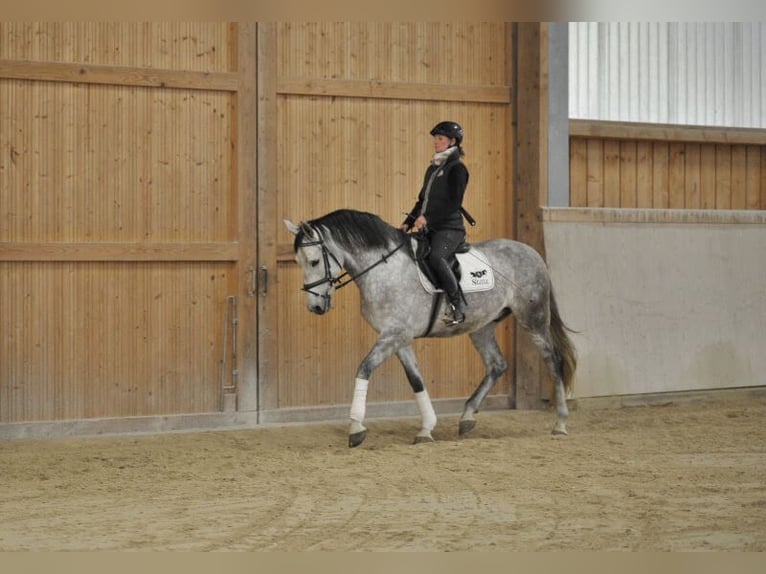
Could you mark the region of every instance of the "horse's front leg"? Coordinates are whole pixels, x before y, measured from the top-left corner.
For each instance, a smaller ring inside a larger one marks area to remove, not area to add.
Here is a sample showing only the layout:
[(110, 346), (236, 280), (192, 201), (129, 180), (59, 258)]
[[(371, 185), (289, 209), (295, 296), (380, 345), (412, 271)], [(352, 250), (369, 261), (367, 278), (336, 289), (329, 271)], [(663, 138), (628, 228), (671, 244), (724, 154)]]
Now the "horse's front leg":
[(355, 447), (361, 444), (366, 437), (366, 428), (363, 424), (366, 412), (366, 400), (369, 381), (373, 372), (387, 359), (400, 349), (403, 345), (407, 344), (407, 340), (404, 336), (397, 333), (382, 333), (359, 367), (356, 374), (354, 392), (350, 412), (351, 421), (349, 435), (349, 447)]
[(421, 414), (421, 429), (416, 436), (414, 440), (415, 444), (426, 442), (434, 442), (430, 432), (435, 428), (437, 422), (437, 418), (427, 391), (424, 386), (423, 379), (418, 366), (416, 357), (412, 344), (402, 347), (397, 351), (397, 355), (404, 369), (409, 382), (415, 395), (416, 402)]

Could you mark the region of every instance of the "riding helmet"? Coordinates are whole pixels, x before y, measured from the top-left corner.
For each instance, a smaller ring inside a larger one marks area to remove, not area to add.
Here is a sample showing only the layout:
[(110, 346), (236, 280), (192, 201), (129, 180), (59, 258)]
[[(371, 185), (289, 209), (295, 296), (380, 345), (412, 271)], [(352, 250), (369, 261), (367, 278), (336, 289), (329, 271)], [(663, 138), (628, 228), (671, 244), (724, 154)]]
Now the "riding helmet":
[(461, 144), (464, 134), (462, 127), (457, 123), (453, 121), (442, 121), (435, 125), (430, 132), (431, 136), (439, 135), (443, 135), (449, 138), (455, 138), (457, 145)]

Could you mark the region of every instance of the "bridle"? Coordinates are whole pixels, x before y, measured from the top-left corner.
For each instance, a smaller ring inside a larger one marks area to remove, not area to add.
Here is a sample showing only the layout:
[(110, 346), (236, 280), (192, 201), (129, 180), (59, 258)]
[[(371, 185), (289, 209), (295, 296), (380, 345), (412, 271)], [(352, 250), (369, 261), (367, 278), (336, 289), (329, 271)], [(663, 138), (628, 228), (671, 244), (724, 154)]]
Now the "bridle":
[(320, 235), (318, 240), (303, 242), (296, 246), (299, 248), (315, 246), (320, 246), (322, 250), (322, 256), (325, 272), (325, 276), (319, 280), (309, 283), (303, 283), (302, 290), (318, 297), (329, 299), (329, 295), (316, 292), (312, 290), (316, 287), (328, 283), (332, 286), (339, 284), (341, 280), (348, 273), (346, 272), (333, 278), (329, 260), (331, 256), (338, 267), (343, 268), (336, 256), (329, 251)]
[(351, 275), (349, 271), (345, 271), (336, 277), (333, 277), (330, 264), (330, 257), (334, 261), (339, 268), (343, 267), (337, 258), (327, 247), (320, 232), (316, 230), (318, 236), (317, 240), (301, 242), (296, 248), (316, 246), (320, 246), (322, 250), (322, 257), (325, 273), (324, 277), (316, 281), (303, 284), (302, 290), (320, 298), (329, 299), (331, 295), (315, 292), (313, 289), (323, 284), (328, 283), (337, 290), (353, 282), (359, 277), (363, 275), (375, 267), (382, 263), (386, 263), (391, 256), (406, 244), (406, 240), (390, 251), (382, 256), (379, 260), (355, 275)]

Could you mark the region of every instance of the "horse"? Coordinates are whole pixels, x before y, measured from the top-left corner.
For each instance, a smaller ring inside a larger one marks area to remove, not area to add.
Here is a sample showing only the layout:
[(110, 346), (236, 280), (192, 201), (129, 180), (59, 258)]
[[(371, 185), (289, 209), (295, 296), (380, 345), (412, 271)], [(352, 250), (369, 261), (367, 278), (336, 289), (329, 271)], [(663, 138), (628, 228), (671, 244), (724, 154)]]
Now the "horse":
[(558, 310), (546, 264), (538, 252), (527, 244), (506, 238), (492, 239), (470, 245), (471, 249), (484, 255), (494, 279), (493, 288), (477, 292), (464, 292), (466, 321), (453, 327), (433, 319), (437, 312), (446, 313), (446, 303), (424, 288), (412, 245), (416, 240), (402, 229), (391, 226), (375, 214), (347, 209), (340, 209), (314, 219), (296, 224), (285, 218), (283, 223), (294, 236), (295, 259), (302, 270), (307, 310), (321, 316), (331, 310), (334, 291), (353, 282), (360, 290), (361, 314), (379, 336), (357, 369), (350, 410), (349, 447), (356, 447), (364, 441), (368, 429), (364, 426), (368, 385), (374, 370), (395, 353), (403, 367), (421, 415), (421, 428), (415, 438), (414, 443), (432, 442), (437, 418), (417, 362), (412, 341), (422, 337), (449, 337), (467, 334), (481, 357), (485, 370), (483, 379), (465, 403), (457, 432), (461, 437), (475, 428), (477, 415), (485, 397), (508, 368), (508, 363), (500, 350), (495, 334), (496, 326), (509, 315), (529, 334), (542, 356), (554, 382), (557, 419), (552, 431), (556, 435), (567, 435), (567, 395), (571, 396), (577, 360), (576, 352)]

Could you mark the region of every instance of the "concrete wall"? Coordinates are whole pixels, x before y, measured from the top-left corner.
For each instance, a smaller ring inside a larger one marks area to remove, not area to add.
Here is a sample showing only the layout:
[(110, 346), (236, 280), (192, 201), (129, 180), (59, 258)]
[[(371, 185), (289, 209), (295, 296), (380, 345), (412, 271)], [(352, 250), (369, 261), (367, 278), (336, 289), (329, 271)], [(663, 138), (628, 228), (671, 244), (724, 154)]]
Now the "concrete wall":
[(546, 256), (563, 320), (579, 333), (572, 337), (580, 355), (574, 396), (583, 397), (766, 385), (766, 212), (677, 211), (665, 210), (546, 209), (543, 213)]

